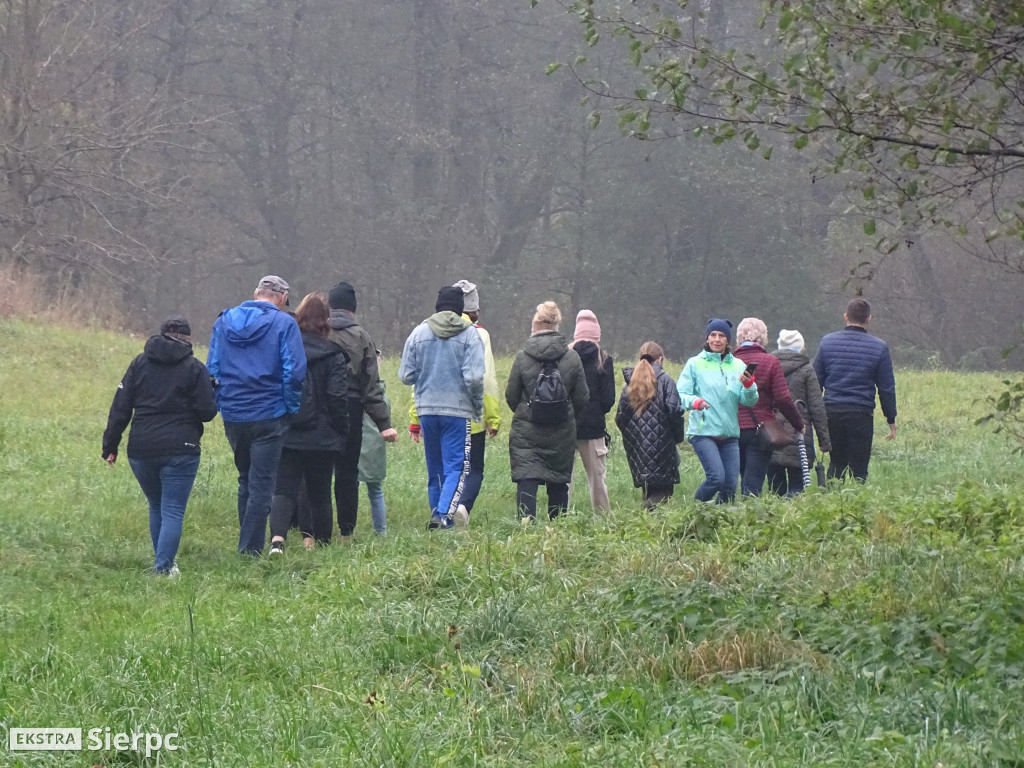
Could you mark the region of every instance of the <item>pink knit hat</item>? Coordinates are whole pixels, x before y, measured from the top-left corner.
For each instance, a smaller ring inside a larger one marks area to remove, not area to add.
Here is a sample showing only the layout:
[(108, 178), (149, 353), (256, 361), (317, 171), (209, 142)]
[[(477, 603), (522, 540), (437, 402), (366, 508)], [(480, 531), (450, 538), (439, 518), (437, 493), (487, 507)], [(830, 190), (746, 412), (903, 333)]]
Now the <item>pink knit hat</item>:
[(596, 316), (591, 310), (583, 309), (577, 315), (574, 336), (574, 341), (590, 341), (594, 343), (599, 343), (601, 338), (601, 329)]

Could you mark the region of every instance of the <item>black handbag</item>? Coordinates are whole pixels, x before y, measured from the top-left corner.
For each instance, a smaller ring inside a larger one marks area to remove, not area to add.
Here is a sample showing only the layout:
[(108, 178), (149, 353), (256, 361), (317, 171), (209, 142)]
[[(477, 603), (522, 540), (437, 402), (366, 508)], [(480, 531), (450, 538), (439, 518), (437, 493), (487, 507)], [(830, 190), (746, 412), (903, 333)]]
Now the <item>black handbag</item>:
[(775, 420), (761, 423), (757, 418), (752, 408), (746, 406), (756, 426), (756, 438), (757, 444), (764, 452), (787, 446), (793, 442), (793, 438), (779, 421)]

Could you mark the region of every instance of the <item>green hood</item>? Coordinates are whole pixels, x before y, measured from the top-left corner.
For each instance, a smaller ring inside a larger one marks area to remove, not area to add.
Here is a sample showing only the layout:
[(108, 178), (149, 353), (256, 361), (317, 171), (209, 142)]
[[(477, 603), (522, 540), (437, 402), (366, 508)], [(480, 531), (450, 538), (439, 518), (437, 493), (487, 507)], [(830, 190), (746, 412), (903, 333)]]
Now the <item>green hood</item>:
[(425, 321), (430, 329), (438, 338), (445, 339), (453, 337), (461, 333), (468, 328), (473, 326), (471, 323), (455, 313), (450, 311), (443, 311), (434, 314), (429, 317)]

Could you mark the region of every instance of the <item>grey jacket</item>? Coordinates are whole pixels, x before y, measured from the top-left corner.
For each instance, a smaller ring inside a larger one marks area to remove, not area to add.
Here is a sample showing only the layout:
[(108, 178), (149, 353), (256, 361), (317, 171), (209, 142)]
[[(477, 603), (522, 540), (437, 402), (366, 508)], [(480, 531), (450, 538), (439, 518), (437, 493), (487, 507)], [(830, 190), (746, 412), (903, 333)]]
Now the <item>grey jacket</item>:
[[(802, 401), (806, 408), (804, 415), (805, 425), (805, 442), (809, 449), (809, 457), (814, 455), (814, 442), (811, 432), (812, 424), (817, 436), (821, 452), (831, 452), (831, 446), (825, 407), (819, 383), (814, 369), (806, 355), (790, 350), (782, 349), (772, 353), (780, 361), (793, 401)], [(795, 468), (801, 466), (797, 446), (793, 444), (774, 451), (771, 460), (772, 464)], [(784, 427), (791, 431), (789, 423), (783, 420)]]

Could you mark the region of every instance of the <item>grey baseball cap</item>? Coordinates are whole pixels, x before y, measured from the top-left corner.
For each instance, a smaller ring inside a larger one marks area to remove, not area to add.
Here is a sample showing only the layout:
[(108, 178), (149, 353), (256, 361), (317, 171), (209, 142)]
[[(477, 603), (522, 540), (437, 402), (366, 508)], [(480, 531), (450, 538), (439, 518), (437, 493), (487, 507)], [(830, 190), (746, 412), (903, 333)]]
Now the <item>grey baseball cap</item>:
[(278, 293), (283, 294), (289, 292), (289, 286), (287, 282), (277, 275), (267, 275), (260, 279), (257, 290), (268, 289)]

